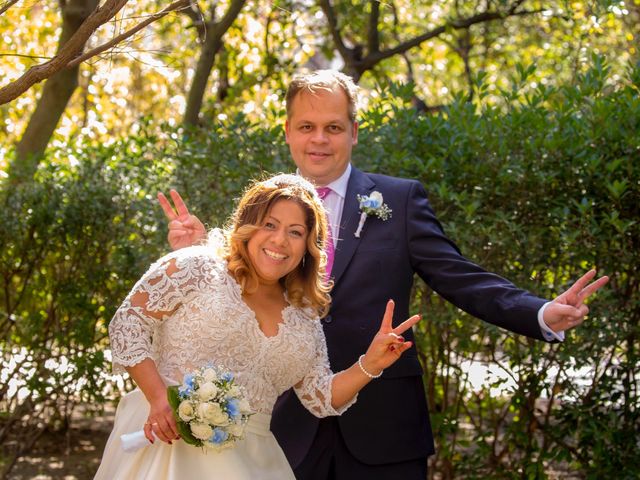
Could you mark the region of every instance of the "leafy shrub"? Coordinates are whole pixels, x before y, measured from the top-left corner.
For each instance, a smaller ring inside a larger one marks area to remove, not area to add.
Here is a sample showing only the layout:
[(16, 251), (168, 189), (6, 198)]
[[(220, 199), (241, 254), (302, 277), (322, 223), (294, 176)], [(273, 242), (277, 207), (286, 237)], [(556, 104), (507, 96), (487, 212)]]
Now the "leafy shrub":
[[(595, 299), (592, 314), (581, 327), (570, 332), (563, 345), (548, 345), (513, 336), (473, 319), (441, 301), (422, 283), (417, 288), (413, 299), (427, 321), (420, 323), (420, 348), (427, 373), (426, 381), (439, 447), (433, 465), (448, 478), (544, 478), (550, 464), (581, 472), (588, 478), (633, 478), (640, 469), (639, 365), (638, 360), (640, 321), (638, 277), (640, 226), (640, 69), (631, 67), (624, 82), (611, 86), (603, 59), (596, 57), (590, 70), (578, 78), (573, 86), (539, 88), (525, 95), (519, 93), (532, 70), (522, 69), (511, 91), (503, 93), (504, 103), (492, 106), (482, 103), (483, 84), (479, 84), (476, 107), (461, 99), (437, 116), (420, 116), (402, 104), (385, 102), (368, 111), (355, 160), (362, 168), (420, 179), (430, 193), (432, 202), (446, 230), (469, 258), (548, 299), (564, 289), (593, 266), (612, 280)], [(490, 368), (504, 367), (503, 378), (479, 388), (472, 386), (469, 369), (476, 362), (488, 362)], [(491, 388), (506, 389), (503, 397), (491, 396)], [(392, 92), (403, 93), (402, 87), (390, 86)], [(404, 92), (406, 106), (411, 96)]]
[[(430, 472), (446, 478), (545, 478), (552, 469), (564, 469), (589, 478), (632, 478), (639, 470), (638, 366), (640, 302), (638, 289), (640, 194), (640, 69), (631, 67), (626, 78), (613, 84), (602, 58), (594, 58), (593, 67), (569, 86), (524, 88), (533, 69), (518, 68), (519, 76), (498, 106), (483, 103), (485, 84), (478, 80), (474, 104), (461, 97), (440, 113), (424, 117), (410, 107), (411, 86), (381, 86), (381, 101), (364, 112), (354, 162), (366, 170), (419, 179), (426, 187), (444, 228), (470, 259), (545, 297), (553, 297), (593, 265), (613, 278), (595, 300), (591, 317), (562, 344), (550, 345), (518, 337), (476, 320), (442, 301), (422, 282), (415, 283), (413, 305), (426, 318), (418, 327), (418, 341), (438, 447)], [(0, 402), (3, 408), (0, 433), (9, 469), (13, 457), (27, 450), (45, 428), (65, 429), (78, 402), (98, 407), (113, 396), (114, 381), (109, 375), (107, 325), (117, 306), (149, 263), (167, 251), (165, 219), (155, 201), (155, 192), (177, 187), (193, 211), (210, 226), (222, 225), (249, 178), (260, 177), (264, 172), (293, 171), (280, 127), (267, 129), (241, 116), (189, 132), (144, 121), (129, 136), (103, 146), (81, 139), (63, 149), (50, 151), (49, 160), (32, 183), (16, 187), (3, 186), (0, 214), (0, 244), (2, 379)], [(480, 365), (503, 373), (478, 386), (472, 375)]]

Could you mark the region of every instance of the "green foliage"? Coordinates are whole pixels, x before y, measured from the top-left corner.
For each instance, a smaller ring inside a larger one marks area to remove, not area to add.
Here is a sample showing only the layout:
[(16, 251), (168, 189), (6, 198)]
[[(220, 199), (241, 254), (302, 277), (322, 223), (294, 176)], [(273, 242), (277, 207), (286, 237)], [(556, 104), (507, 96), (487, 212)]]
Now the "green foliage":
[[(426, 381), (439, 446), (434, 468), (462, 478), (545, 478), (545, 465), (551, 463), (582, 472), (589, 478), (632, 478), (640, 469), (638, 447), (640, 440), (638, 341), (640, 330), (638, 251), (640, 207), (640, 103), (637, 84), (638, 68), (631, 68), (625, 81), (612, 86), (607, 63), (600, 57), (592, 58), (592, 67), (572, 84), (559, 88), (543, 87), (530, 92), (523, 88), (533, 68), (518, 67), (512, 88), (504, 90), (498, 106), (479, 105), (475, 107), (460, 98), (438, 116), (420, 116), (410, 109), (396, 108), (384, 101), (366, 114), (356, 161), (362, 168), (420, 179), (426, 186), (444, 228), (468, 257), (522, 286), (549, 298), (561, 291), (592, 266), (611, 276), (611, 283), (595, 298), (592, 316), (561, 345), (547, 345), (509, 335), (474, 320), (443, 303), (423, 284), (416, 289), (415, 306), (430, 321), (421, 323), (419, 345), (427, 372)], [(501, 385), (472, 386), (469, 376), (470, 361), (504, 366), (511, 379), (504, 397), (491, 397), (490, 389)], [(403, 100), (409, 105), (410, 91)]]
[[(163, 164), (155, 161), (152, 148), (141, 150), (141, 145), (154, 145), (159, 139), (142, 134), (107, 145), (69, 147), (53, 153), (78, 164), (52, 163), (39, 171), (34, 182), (16, 186), (3, 184), (0, 214), (0, 277), (2, 284), (0, 320), (0, 336), (3, 382), (0, 398), (2, 409), (8, 414), (3, 424), (2, 445), (16, 445), (15, 455), (45, 428), (63, 429), (68, 426), (73, 408), (81, 401), (91, 409), (99, 409), (113, 390), (104, 350), (108, 344), (107, 326), (112, 314), (144, 267), (157, 256), (164, 241), (158, 230), (160, 215), (154, 215), (152, 192), (165, 183), (168, 172)], [(20, 443), (7, 442), (11, 435), (21, 437)]]
[[(447, 478), (547, 478), (550, 468), (571, 470), (589, 478), (630, 478), (640, 469), (638, 451), (640, 293), (638, 289), (640, 181), (640, 70), (630, 67), (625, 78), (614, 81), (603, 58), (595, 57), (591, 68), (565, 87), (529, 86), (534, 67), (520, 66), (494, 106), (482, 101), (488, 77), (482, 74), (475, 78), (473, 102), (460, 95), (448, 108), (435, 115), (422, 115), (411, 108), (412, 86), (393, 84), (382, 87), (363, 116), (354, 162), (366, 170), (419, 179), (430, 193), (431, 201), (446, 230), (470, 259), (545, 297), (552, 297), (593, 265), (613, 279), (593, 303), (591, 317), (562, 344), (550, 345), (518, 337), (473, 319), (445, 302), (419, 280), (413, 291), (414, 308), (427, 319), (418, 326), (418, 348), (426, 370), (425, 381), (438, 448), (431, 470)], [(156, 191), (176, 187), (194, 213), (210, 226), (222, 225), (248, 180), (269, 173), (293, 170), (280, 126), (267, 129), (241, 114), (199, 129), (183, 130), (141, 121), (128, 136), (107, 144), (95, 144), (85, 138), (51, 151), (35, 181), (17, 189), (4, 184), (0, 214), (0, 335), (4, 386), (0, 387), (4, 438), (45, 428), (64, 428), (78, 401), (98, 406), (114, 393), (109, 371), (107, 325), (117, 306), (150, 263), (167, 251), (165, 219), (155, 201)], [(502, 374), (475, 385), (473, 368), (480, 365)]]

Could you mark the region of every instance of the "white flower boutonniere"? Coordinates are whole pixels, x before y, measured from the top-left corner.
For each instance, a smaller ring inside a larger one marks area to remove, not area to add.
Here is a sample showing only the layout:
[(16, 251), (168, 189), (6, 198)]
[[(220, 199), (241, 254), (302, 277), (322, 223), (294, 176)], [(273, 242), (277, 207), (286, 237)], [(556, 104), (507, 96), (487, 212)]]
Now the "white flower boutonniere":
[(373, 191), (370, 195), (358, 195), (357, 197), (361, 213), (360, 220), (356, 232), (354, 233), (355, 237), (359, 238), (362, 229), (368, 215), (372, 215), (384, 221), (391, 217), (392, 210), (387, 205), (383, 203), (383, 197), (381, 193), (377, 191)]

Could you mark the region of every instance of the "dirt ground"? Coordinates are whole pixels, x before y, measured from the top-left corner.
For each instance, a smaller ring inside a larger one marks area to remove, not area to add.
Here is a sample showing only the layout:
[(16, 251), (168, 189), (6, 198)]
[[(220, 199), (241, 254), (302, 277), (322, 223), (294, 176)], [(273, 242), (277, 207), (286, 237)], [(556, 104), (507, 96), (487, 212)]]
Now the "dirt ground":
[(59, 435), (45, 435), (41, 437), (28, 456), (21, 457), (7, 478), (11, 480), (91, 480), (97, 470), (103, 450), (113, 424), (113, 410), (106, 412), (104, 416), (90, 419), (75, 416), (72, 422), (72, 426), (67, 434)]

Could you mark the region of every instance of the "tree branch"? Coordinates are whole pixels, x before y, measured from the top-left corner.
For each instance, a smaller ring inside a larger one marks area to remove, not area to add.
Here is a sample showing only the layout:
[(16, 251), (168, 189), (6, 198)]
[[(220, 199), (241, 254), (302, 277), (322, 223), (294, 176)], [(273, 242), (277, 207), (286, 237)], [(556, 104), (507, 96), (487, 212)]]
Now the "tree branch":
[(347, 60), (351, 58), (351, 49), (348, 48), (343, 41), (334, 10), (329, 0), (320, 0), (319, 3), (322, 10), (326, 17), (331, 37), (332, 37), (338, 51), (347, 64)]
[(12, 6), (20, 0), (8, 0), (1, 6), (0, 7), (0, 15), (1, 15), (5, 12)]
[(186, 9), (190, 4), (192, 0), (178, 0), (171, 4), (161, 11), (151, 15), (142, 22), (131, 29), (115, 37), (109, 41), (77, 57), (69, 62), (66, 67), (71, 68), (78, 65), (86, 60), (103, 52), (113, 47), (124, 40), (132, 36), (136, 33), (148, 26), (148, 25), (174, 11), (181, 9)]
[(22, 54), (8, 53), (0, 53), (0, 57), (15, 57), (33, 59), (43, 60), (44, 59), (49, 60), (53, 57), (47, 56), (39, 56)]
[(426, 41), (439, 36), (445, 32), (448, 28), (452, 28), (456, 30), (465, 29), (473, 25), (498, 20), (502, 20), (508, 17), (530, 15), (538, 13), (544, 10), (536, 10), (515, 12), (511, 8), (508, 13), (499, 12), (495, 11), (491, 12), (485, 12), (463, 19), (455, 20), (440, 26), (432, 30), (400, 44), (393, 48), (368, 55), (364, 58), (358, 68), (361, 73), (371, 68), (381, 61), (396, 55), (401, 54), (412, 48), (417, 46)]
[(42, 81), (68, 66), (71, 61), (81, 54), (87, 41), (96, 30), (116, 15), (124, 6), (128, 0), (106, 0), (103, 6), (99, 6), (94, 10), (73, 35), (59, 50), (53, 59), (42, 64), (32, 67), (19, 78), (0, 89), (0, 105), (7, 103), (18, 97), (32, 86)]
[(371, 11), (369, 19), (368, 38), (368, 49), (370, 53), (379, 51), (379, 33), (378, 29), (379, 15), (379, 0), (371, 0)]
[(222, 32), (226, 32), (231, 26), (235, 20), (238, 16), (244, 5), (246, 0), (232, 0), (232, 1), (223, 17), (216, 25), (216, 29), (220, 29)]
[(190, 2), (191, 4), (189, 8), (186, 8), (180, 11), (187, 16), (192, 20), (193, 26), (197, 30), (199, 39), (202, 43), (205, 39), (207, 30), (205, 21), (204, 16), (197, 3), (198, 2)]
[[(444, 105), (436, 105), (430, 106), (414, 92), (411, 99), (412, 105), (418, 112), (429, 113), (437, 112), (443, 109)], [(406, 63), (407, 69), (407, 80), (412, 84), (416, 85), (413, 69), (413, 65), (408, 53), (404, 51), (401, 55)], [(393, 29), (392, 33), (394, 38), (398, 43), (400, 39), (398, 31), (399, 27), (399, 21), (398, 12), (395, 3), (391, 5), (393, 16)]]

